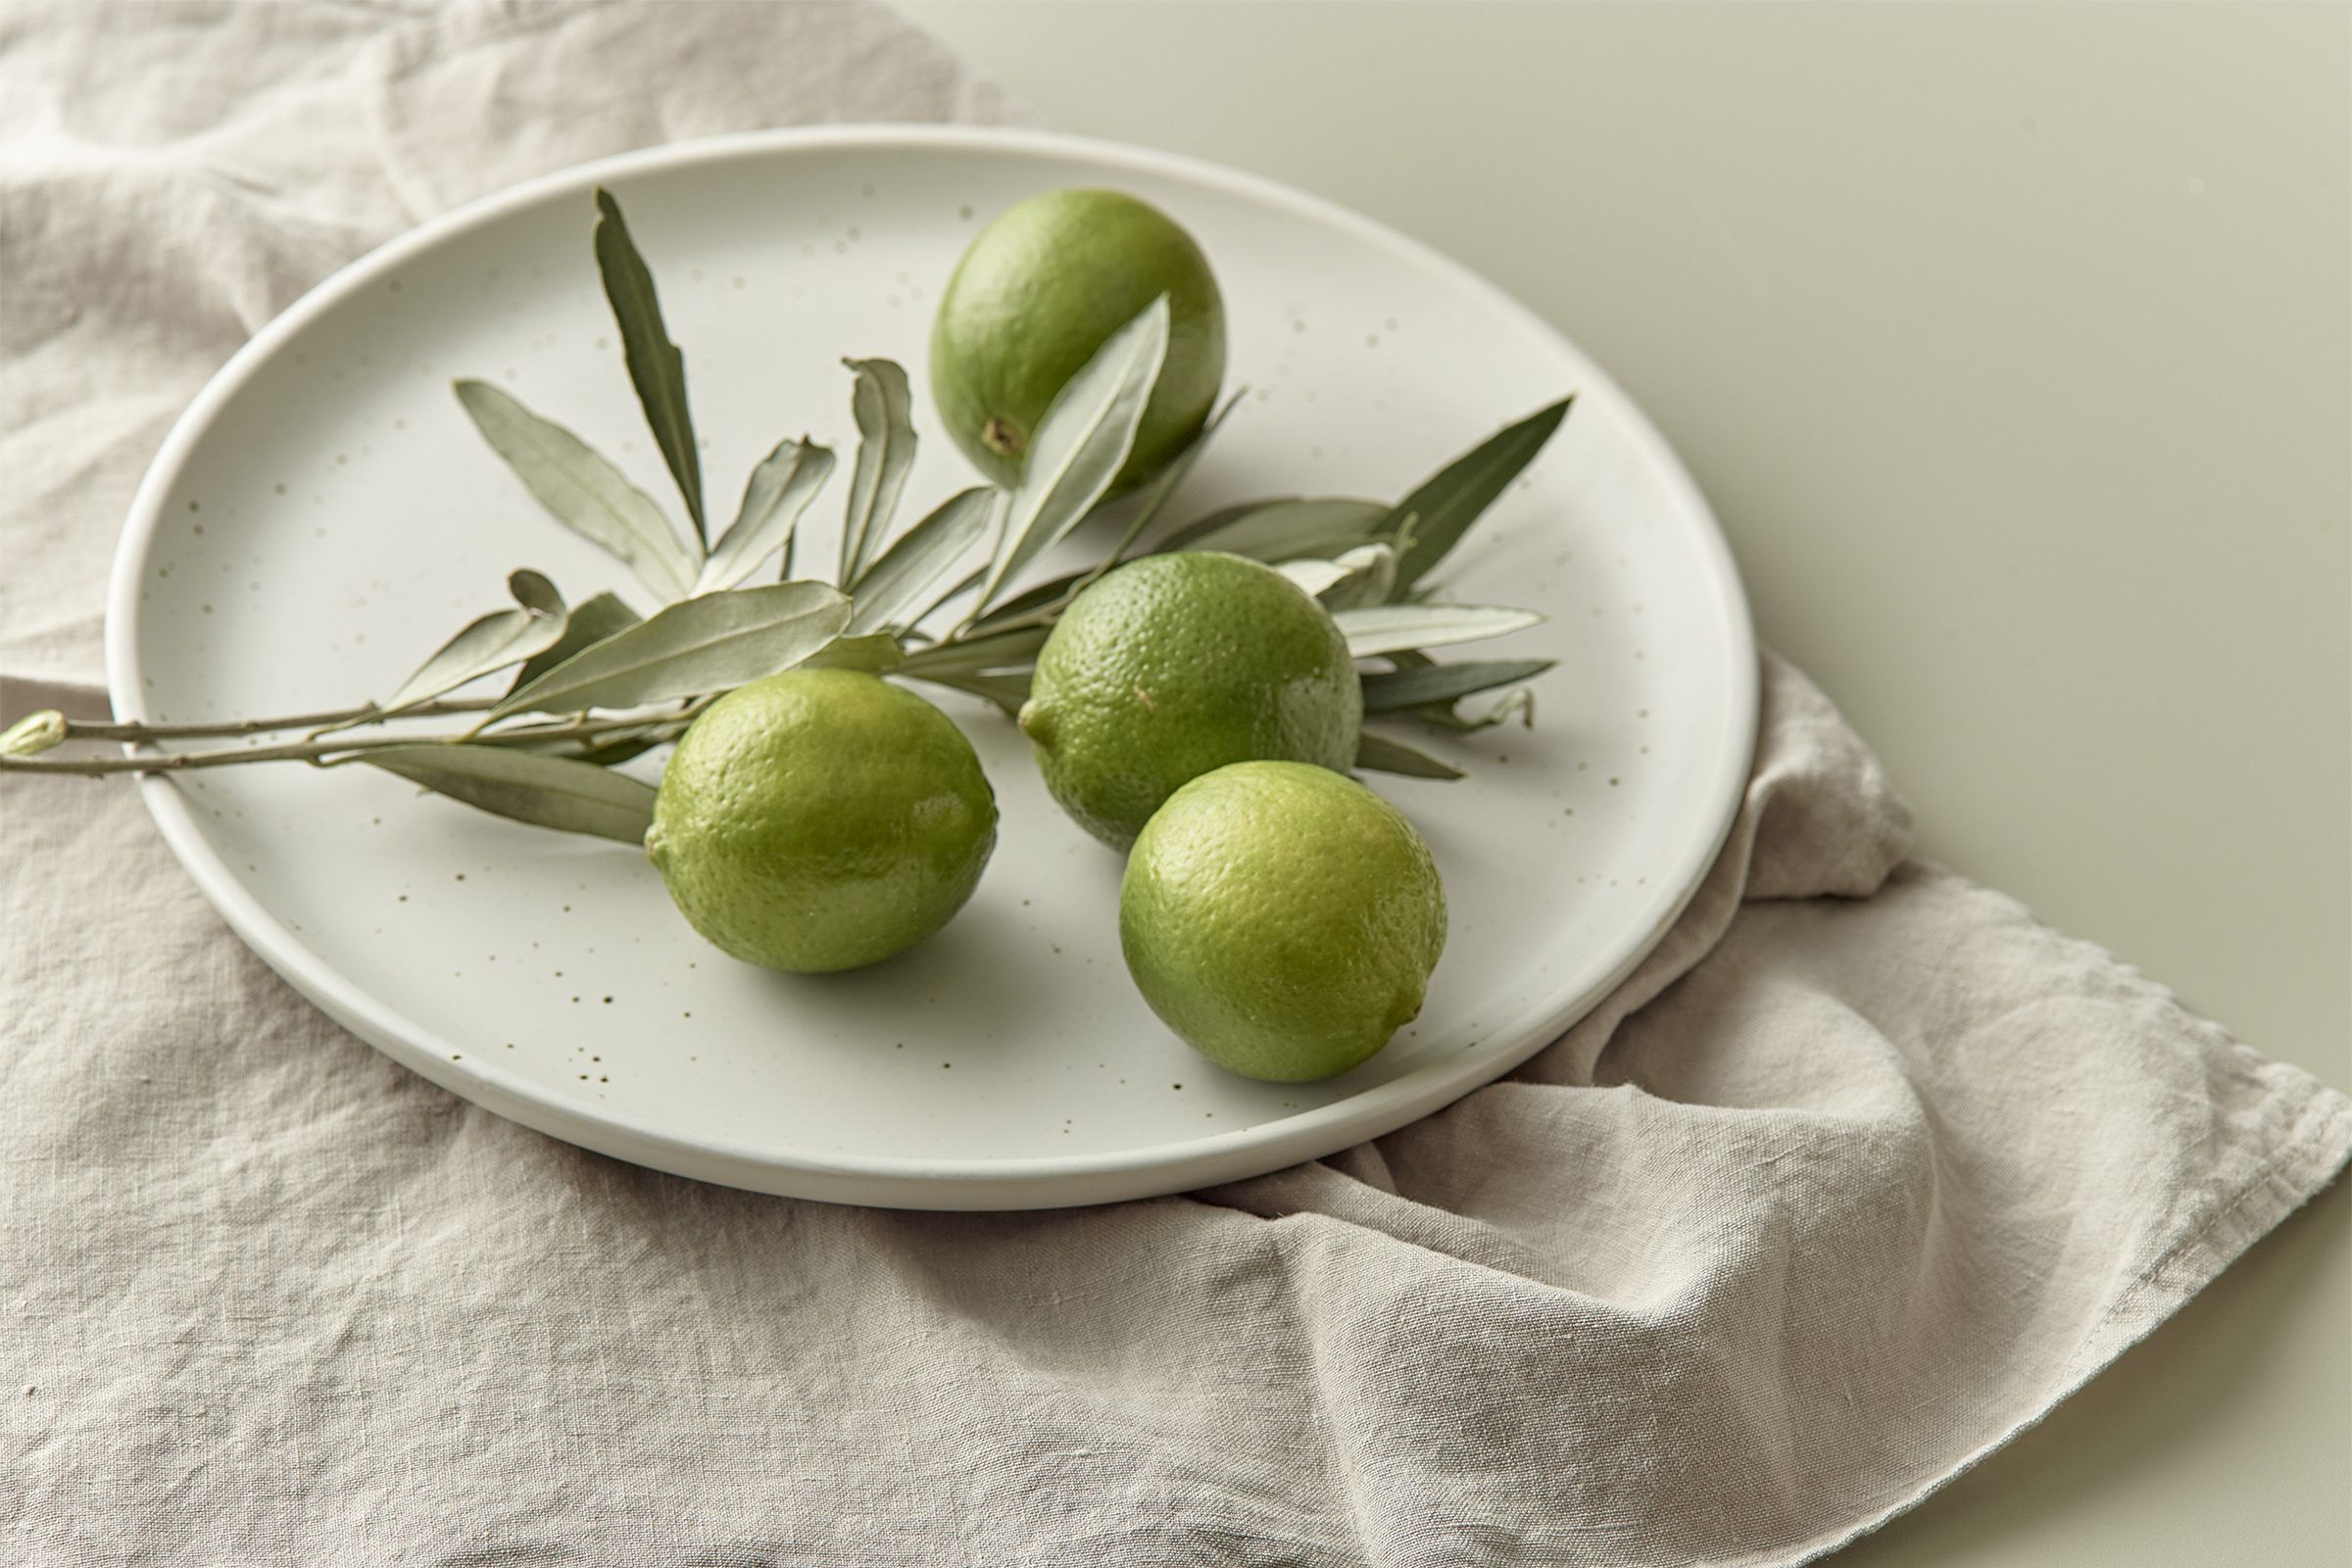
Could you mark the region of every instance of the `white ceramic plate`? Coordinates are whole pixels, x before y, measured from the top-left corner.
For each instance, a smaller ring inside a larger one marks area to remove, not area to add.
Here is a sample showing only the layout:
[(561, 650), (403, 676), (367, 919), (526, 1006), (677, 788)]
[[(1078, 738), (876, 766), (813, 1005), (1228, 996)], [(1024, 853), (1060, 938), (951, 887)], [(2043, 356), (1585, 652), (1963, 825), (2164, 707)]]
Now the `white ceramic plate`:
[[(723, 1184), (827, 1200), (939, 1209), (1054, 1206), (1179, 1191), (1323, 1155), (1435, 1110), (1541, 1050), (1631, 969), (1681, 909), (1726, 834), (1750, 759), (1756, 662), (1737, 571), (1707, 509), (1671, 451), (1623, 393), (1557, 332), (1464, 269), (1355, 215), (1267, 181), (1162, 154), (1046, 135), (859, 126), (751, 135), (642, 153), (549, 177), (447, 216), (336, 274), (259, 334), (211, 383), (169, 437), (132, 508), (111, 590), (108, 662), (119, 713), (154, 721), (307, 711), (380, 696), (464, 618), (500, 604), (511, 567), (546, 569), (574, 601), (625, 582), (609, 562), (540, 514), (472, 431), (448, 389), (456, 375), (487, 376), (617, 457), (651, 495), (673, 494), (634, 408), (589, 253), (594, 182), (620, 194), (686, 355), (710, 493), (732, 499), (749, 466), (783, 434), (855, 446), (842, 355), (896, 357), (916, 377), (922, 445), (906, 517), (971, 481), (920, 387), (936, 290), (981, 221), (1025, 195), (1061, 186), (1115, 185), (1164, 207), (1200, 238), (1223, 281), (1231, 318), (1231, 382), (1254, 389), (1179, 497), (1178, 518), (1252, 494), (1396, 494), (1494, 428), (1570, 390), (1579, 400), (1562, 432), (1447, 566), (1456, 598), (1542, 608), (1549, 622), (1473, 655), (1554, 655), (1535, 728), (1427, 745), (1471, 769), (1452, 785), (1375, 777), (1432, 843), (1451, 903), (1451, 938), (1421, 1019), (1364, 1067), (1320, 1085), (1262, 1086), (1209, 1067), (1156, 1022), (1123, 973), (1114, 921), (1118, 862), (1052, 806), (1014, 730), (986, 708), (927, 689), (968, 730), (1001, 796), (1002, 841), (975, 899), (946, 931), (900, 959), (843, 977), (792, 978), (739, 964), (700, 942), (640, 855), (476, 814), (368, 769), (269, 765), (146, 780), (147, 800), (173, 851), (246, 942), (330, 1015), (412, 1069), (501, 1115), (617, 1157)], [(804, 561), (830, 561), (841, 476), (804, 524)]]

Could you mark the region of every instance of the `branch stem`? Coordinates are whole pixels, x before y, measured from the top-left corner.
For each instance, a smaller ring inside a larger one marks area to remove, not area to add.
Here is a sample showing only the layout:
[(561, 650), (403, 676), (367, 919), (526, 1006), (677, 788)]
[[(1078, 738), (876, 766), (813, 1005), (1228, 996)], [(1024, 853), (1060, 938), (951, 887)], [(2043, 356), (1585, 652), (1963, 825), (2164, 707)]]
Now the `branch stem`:
[[(655, 740), (672, 739), (683, 730), (711, 699), (703, 698), (679, 711), (649, 716), (642, 714), (594, 719), (583, 716), (563, 722), (529, 725), (485, 735), (472, 732), (337, 740), (307, 740), (267, 746), (158, 754), (70, 759), (50, 757), (0, 757), (0, 771), (95, 777), (113, 774), (183, 771), (268, 761), (303, 761), (325, 767), (363, 759), (367, 752), (401, 746), (468, 744), (525, 746), (555, 741), (595, 740), (626, 731)], [(478, 710), (479, 704), (457, 705), (460, 711)]]
[[(363, 722), (379, 710), (374, 704), (350, 709), (270, 718), (165, 724), (68, 720), (65, 739), (136, 743), (156, 740), (244, 736), (297, 729), (312, 729)], [(497, 698), (444, 700), (408, 709), (389, 716), (402, 719), (484, 710), (495, 705)]]

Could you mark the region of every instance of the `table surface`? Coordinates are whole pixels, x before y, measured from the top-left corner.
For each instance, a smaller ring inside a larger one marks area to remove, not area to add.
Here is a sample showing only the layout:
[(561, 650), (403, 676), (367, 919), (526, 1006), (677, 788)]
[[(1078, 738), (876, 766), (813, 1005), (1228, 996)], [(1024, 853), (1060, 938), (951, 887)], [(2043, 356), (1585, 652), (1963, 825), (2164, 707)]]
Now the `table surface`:
[[(1918, 810), (1921, 853), (2020, 897), (2053, 926), (2102, 943), (2264, 1052), (2352, 1088), (2352, 8), (1360, 4), (1218, 6), (917, 0), (905, 9), (1072, 131), (1166, 147), (1270, 174), (1359, 208), (1466, 261), (1562, 325), (1645, 404), (1710, 494), (1740, 560), (1763, 637), (1813, 675), (1872, 741)], [(1948, 1567), (2352, 1560), (2352, 1200), (2341, 1182), (2046, 1422), (1837, 1562)]]

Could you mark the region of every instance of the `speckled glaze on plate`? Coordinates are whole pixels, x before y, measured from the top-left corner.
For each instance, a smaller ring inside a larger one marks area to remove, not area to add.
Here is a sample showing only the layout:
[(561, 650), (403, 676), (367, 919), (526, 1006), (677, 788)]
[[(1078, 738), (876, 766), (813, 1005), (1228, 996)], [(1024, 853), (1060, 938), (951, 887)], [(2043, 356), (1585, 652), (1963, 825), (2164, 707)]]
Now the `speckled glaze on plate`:
[[(1573, 389), (1579, 402), (1559, 436), (1446, 569), (1455, 598), (1540, 607), (1550, 619), (1476, 656), (1550, 655), (1536, 729), (1426, 744), (1471, 769), (1458, 784), (1373, 777), (1428, 837), (1446, 881), (1453, 930), (1422, 1017), (1369, 1064), (1321, 1085), (1262, 1086), (1212, 1068), (1156, 1023), (1122, 971), (1114, 915), (1119, 863), (1052, 806), (1015, 731), (987, 708), (929, 691), (972, 736), (1002, 801), (1002, 842), (974, 901), (945, 932), (902, 957), (851, 975), (792, 978), (741, 965), (708, 947), (675, 915), (652, 867), (623, 847), (522, 828), (427, 797), (371, 770), (270, 765), (144, 780), (150, 809), (196, 882), (254, 950), (332, 1016), (414, 1071), (507, 1117), (604, 1153), (716, 1183), (838, 1201), (937, 1208), (1050, 1207), (1179, 1191), (1318, 1157), (1434, 1111), (1540, 1051), (1635, 966), (1693, 892), (1733, 819), (1754, 738), (1756, 660), (1737, 572), (1709, 512), (1671, 451), (1622, 392), (1559, 333), (1458, 265), (1361, 218), (1282, 185), (1165, 154), (1034, 133), (851, 126), (724, 138), (633, 155), (551, 176), (451, 214), (344, 270), (261, 332), (208, 386), (170, 435), (133, 505), (112, 581), (107, 650), (117, 711), (152, 721), (311, 710), (380, 695), (465, 617), (499, 604), (513, 566), (547, 570), (573, 600), (626, 584), (611, 564), (543, 515), (483, 446), (448, 391), (453, 376), (486, 376), (613, 454), (652, 495), (672, 494), (633, 405), (589, 254), (592, 184), (620, 194), (687, 358), (710, 493), (725, 498), (780, 435), (855, 444), (842, 355), (896, 357), (916, 378), (923, 448), (907, 491), (908, 517), (970, 480), (919, 386), (935, 293), (979, 222), (1022, 196), (1066, 185), (1115, 185), (1163, 206), (1201, 240), (1226, 290), (1241, 409), (1178, 500), (1178, 517), (1251, 494), (1395, 494), (1496, 426)], [(831, 560), (840, 477), (804, 524), (803, 561)]]

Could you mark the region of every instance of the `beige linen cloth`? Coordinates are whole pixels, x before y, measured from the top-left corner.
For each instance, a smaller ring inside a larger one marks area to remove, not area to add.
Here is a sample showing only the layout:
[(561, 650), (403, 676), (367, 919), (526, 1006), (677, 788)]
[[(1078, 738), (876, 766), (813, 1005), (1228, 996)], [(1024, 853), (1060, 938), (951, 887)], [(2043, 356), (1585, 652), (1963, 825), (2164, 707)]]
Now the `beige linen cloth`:
[[(28, 1563), (1176, 1565), (1790, 1564), (1898, 1512), (2030, 1422), (2160, 1321), (2342, 1166), (2352, 1138), (2346, 1098), (2241, 1046), (2102, 953), (2040, 928), (2019, 905), (1907, 857), (1908, 818), (1871, 756), (1801, 675), (1768, 661), (1763, 744), (1735, 834), (1665, 946), (1602, 1008), (1519, 1073), (1370, 1147), (1223, 1190), (1092, 1210), (989, 1217), (860, 1211), (712, 1189), (593, 1156), (506, 1123), (409, 1075), (330, 1024), (243, 950), (169, 857), (128, 785), (0, 782), (0, 1558)], [(462, 199), (579, 159), (705, 132), (821, 119), (1021, 121), (1026, 112), (887, 12), (866, 7), (340, 5), (0, 10), (0, 707), (98, 706), (101, 587), (119, 519), (168, 422), (241, 339), (339, 264)]]

